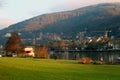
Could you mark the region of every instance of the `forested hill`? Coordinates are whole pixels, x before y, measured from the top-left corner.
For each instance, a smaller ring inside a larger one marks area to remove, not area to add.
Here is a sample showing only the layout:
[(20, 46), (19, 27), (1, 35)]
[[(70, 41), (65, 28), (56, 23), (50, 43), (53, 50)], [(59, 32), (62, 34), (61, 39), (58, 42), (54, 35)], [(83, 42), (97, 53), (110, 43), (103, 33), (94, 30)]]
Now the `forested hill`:
[[(47, 33), (58, 33), (56, 34), (64, 33), (65, 35), (70, 34), (68, 35), (74, 36), (76, 34), (85, 30), (89, 33), (89, 32), (96, 31), (100, 31), (109, 30), (113, 31), (110, 34), (111, 36), (120, 37), (120, 3), (111, 3), (107, 4), (109, 3), (105, 4), (101, 4), (85, 7), (69, 11), (53, 13), (45, 14), (26, 20), (25, 21), (14, 24), (0, 31), (1, 33), (0, 35), (4, 35), (8, 32), (17, 31), (22, 33), (23, 37), (28, 37), (32, 34), (29, 33), (32, 31), (37, 32), (37, 34), (42, 33), (40, 32)], [(96, 33), (95, 35), (97, 35)]]

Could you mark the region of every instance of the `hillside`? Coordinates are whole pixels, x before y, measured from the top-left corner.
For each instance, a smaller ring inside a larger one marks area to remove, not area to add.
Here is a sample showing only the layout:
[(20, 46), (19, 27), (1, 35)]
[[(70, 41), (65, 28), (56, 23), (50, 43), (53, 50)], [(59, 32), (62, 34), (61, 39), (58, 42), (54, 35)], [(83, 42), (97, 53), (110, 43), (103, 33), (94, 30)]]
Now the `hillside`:
[[(95, 33), (90, 33), (93, 31), (100, 31), (111, 30), (110, 36), (120, 37), (120, 3), (116, 3), (112, 4), (102, 4), (85, 7), (74, 10), (62, 12), (53, 13), (45, 14), (38, 16), (35, 17), (12, 25), (7, 28), (4, 29), (0, 31), (1, 33), (1, 40), (3, 39), (3, 35), (4, 35), (8, 32), (17, 31), (22, 33), (22, 38), (26, 38), (26, 39), (34, 37), (34, 36), (37, 37), (44, 34), (44, 36), (49, 36), (53, 34), (53, 33), (58, 35), (65, 36), (75, 36), (77, 33), (85, 31), (87, 32), (86, 34), (87, 36), (91, 36), (92, 35), (97, 36), (97, 34)], [(99, 35), (103, 35), (105, 33), (99, 33)]]

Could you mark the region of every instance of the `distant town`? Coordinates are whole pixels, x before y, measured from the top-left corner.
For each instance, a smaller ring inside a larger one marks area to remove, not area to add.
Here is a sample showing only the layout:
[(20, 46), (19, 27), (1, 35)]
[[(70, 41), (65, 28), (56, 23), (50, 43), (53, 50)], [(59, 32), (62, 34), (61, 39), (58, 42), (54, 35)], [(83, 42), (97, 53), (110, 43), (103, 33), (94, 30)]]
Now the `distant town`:
[[(112, 32), (110, 31), (105, 31), (103, 32), (104, 34), (100, 36), (95, 37), (87, 36), (85, 30), (84, 32), (80, 32), (78, 33), (74, 36), (69, 36), (64, 35), (64, 33), (59, 34), (53, 33), (47, 33), (45, 34), (41, 32), (38, 36), (34, 36), (31, 40), (30, 38), (28, 39), (23, 39), (22, 38), (23, 42), (27, 42), (30, 45), (37, 45), (46, 46), (52, 49), (57, 50), (111, 50), (109, 49), (114, 50), (119, 50), (120, 48), (120, 38), (115, 38), (112, 36), (108, 36), (109, 32)], [(95, 31), (93, 31), (98, 33), (96, 34), (100, 34), (97, 32), (101, 32), (99, 31)]]

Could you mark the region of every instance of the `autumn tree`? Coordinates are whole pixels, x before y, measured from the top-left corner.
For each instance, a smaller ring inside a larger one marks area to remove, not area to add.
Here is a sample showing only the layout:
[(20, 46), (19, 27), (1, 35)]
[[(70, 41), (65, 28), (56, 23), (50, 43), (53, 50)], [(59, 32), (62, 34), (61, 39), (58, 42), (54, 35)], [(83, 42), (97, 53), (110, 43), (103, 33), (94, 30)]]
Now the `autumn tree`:
[(23, 50), (25, 46), (24, 45), (20, 38), (20, 36), (15, 32), (14, 31), (11, 35), (11, 38), (10, 36), (5, 46), (5, 49), (7, 53), (5, 54), (7, 55), (11, 54), (12, 56), (12, 53), (17, 53)]

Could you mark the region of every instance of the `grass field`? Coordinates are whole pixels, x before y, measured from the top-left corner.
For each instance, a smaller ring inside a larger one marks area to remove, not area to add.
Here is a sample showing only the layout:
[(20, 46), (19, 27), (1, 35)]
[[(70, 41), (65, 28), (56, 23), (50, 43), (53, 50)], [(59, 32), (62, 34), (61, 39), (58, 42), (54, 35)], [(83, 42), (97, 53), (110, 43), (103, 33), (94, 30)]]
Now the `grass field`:
[(10, 58), (2, 57), (4, 58), (0, 58), (0, 80), (120, 80), (120, 65), (101, 65), (83, 64), (77, 64), (77, 61), (69, 60), (57, 60), (43, 59), (25, 58)]

